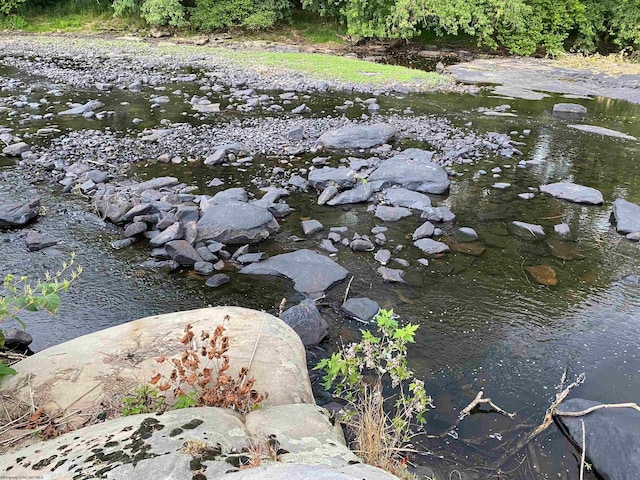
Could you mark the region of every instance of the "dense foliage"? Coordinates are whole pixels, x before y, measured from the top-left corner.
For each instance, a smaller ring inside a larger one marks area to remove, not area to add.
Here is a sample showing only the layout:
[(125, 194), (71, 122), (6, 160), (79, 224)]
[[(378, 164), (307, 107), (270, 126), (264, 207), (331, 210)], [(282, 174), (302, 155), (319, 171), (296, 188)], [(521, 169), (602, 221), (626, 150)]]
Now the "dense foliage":
[(233, 27), (241, 27), (254, 30), (268, 28), (274, 26), (277, 22), (288, 18), (290, 13), (290, 0), (196, 0), (196, 7), (192, 10), (191, 23), (197, 29), (207, 32)]
[(12, 13), (19, 5), (25, 2), (25, 0), (2, 0), (0, 3), (0, 15), (8, 15)]
[(362, 38), (411, 38), (427, 31), (451, 35), (465, 34), (474, 37), (478, 44), (494, 48), (505, 47), (514, 53), (531, 54), (539, 47), (552, 52), (567, 48), (593, 52), (600, 42), (610, 41), (621, 47), (636, 47), (640, 45), (640, 0), (392, 0), (303, 0), (303, 6), (324, 16), (336, 16), (346, 25), (350, 35)]

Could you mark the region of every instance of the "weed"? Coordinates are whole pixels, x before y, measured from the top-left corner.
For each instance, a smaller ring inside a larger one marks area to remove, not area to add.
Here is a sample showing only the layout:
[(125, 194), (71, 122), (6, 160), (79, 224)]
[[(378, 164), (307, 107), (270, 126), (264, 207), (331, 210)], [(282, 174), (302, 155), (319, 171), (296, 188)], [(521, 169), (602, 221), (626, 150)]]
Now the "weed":
[(161, 410), (165, 399), (159, 395), (159, 391), (154, 387), (147, 385), (139, 385), (134, 390), (132, 396), (124, 397), (122, 400), (123, 405), (122, 414), (124, 416), (146, 413), (156, 412)]

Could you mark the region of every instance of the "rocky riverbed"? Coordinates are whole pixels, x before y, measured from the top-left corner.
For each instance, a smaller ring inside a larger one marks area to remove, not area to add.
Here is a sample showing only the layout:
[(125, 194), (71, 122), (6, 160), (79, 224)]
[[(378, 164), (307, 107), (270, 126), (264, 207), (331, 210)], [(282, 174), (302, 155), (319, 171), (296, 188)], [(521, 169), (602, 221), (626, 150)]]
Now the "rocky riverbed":
[[(438, 407), (430, 420), (432, 430), (446, 431), (462, 408), (484, 387), (502, 407), (536, 417), (548, 407), (547, 393), (566, 366), (589, 373), (584, 397), (611, 402), (603, 393), (610, 378), (622, 396), (631, 397), (639, 388), (632, 376), (637, 360), (633, 319), (640, 306), (636, 284), (640, 194), (635, 185), (638, 130), (632, 120), (637, 113), (625, 105), (550, 96), (528, 101), (485, 95), (414, 94), (421, 85), (356, 86), (243, 68), (193, 49), (184, 52), (128, 43), (89, 43), (14, 39), (5, 42), (0, 70), (0, 139), (4, 144), (1, 222), (29, 230), (9, 230), (4, 237), (15, 260), (3, 266), (3, 271), (14, 271), (22, 259), (42, 259), (69, 244), (100, 249), (155, 285), (153, 312), (166, 312), (187, 297), (214, 304), (235, 303), (278, 313), (304, 340), (310, 365), (343, 339), (353, 339), (383, 306), (422, 326), (411, 364), (429, 383)], [(481, 444), (496, 457), (516, 436), (517, 426), (474, 416), (449, 436), (453, 443), (421, 442), (422, 450), (447, 452), (431, 458), (446, 476), (454, 467), (473, 479), (479, 462), (468, 445)], [(575, 462), (562, 436), (550, 437), (558, 453), (549, 457), (544, 443), (533, 444), (518, 478), (570, 470), (569, 478), (578, 478)], [(90, 243), (73, 228), (53, 229), (55, 222), (67, 226), (73, 210), (84, 210), (81, 223), (92, 222), (106, 241)], [(107, 327), (128, 320), (119, 303), (137, 302), (124, 286), (103, 279), (118, 296), (117, 318), (105, 313)], [(72, 327), (51, 334), (54, 344), (75, 337)], [(331, 400), (319, 388), (313, 374), (314, 392), (321, 403)]]

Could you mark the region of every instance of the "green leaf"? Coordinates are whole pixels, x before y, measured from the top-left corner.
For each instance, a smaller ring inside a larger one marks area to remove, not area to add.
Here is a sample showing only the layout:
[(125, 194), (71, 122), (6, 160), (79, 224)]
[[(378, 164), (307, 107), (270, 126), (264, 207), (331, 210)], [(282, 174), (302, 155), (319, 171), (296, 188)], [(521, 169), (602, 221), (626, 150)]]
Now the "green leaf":
[(42, 308), (53, 314), (57, 311), (61, 304), (60, 298), (58, 294), (54, 293), (48, 293), (42, 297), (41, 304)]
[(16, 373), (18, 372), (14, 369), (5, 364), (4, 362), (0, 361), (0, 380), (5, 376), (18, 374)]
[(197, 393), (192, 391), (189, 395), (178, 395), (177, 399), (172, 408), (178, 409), (182, 409), (198, 405), (196, 399)]

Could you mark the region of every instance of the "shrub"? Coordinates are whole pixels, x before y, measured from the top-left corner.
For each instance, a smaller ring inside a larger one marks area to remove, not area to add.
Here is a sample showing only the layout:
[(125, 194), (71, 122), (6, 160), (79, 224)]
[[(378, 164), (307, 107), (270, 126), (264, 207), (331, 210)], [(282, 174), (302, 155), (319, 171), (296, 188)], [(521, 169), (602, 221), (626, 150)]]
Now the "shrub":
[(190, 19), (191, 23), (195, 28), (207, 32), (235, 27), (247, 28), (252, 30), (263, 29), (271, 27), (279, 21), (289, 18), (290, 12), (290, 0), (196, 0), (196, 6), (192, 10)]
[[(415, 378), (407, 365), (407, 344), (412, 343), (418, 326), (410, 323), (401, 328), (392, 311), (381, 310), (376, 318), (378, 336), (361, 329), (362, 337), (360, 342), (344, 346), (330, 357), (319, 362), (315, 368), (324, 371), (323, 386), (327, 389), (333, 389), (336, 396), (348, 402), (350, 408), (340, 419), (352, 430), (355, 440), (352, 448), (364, 461), (397, 474), (404, 474), (406, 462), (403, 456), (408, 450), (407, 445), (415, 434), (414, 427), (425, 424), (425, 414), (431, 402), (424, 388), (424, 382)], [(395, 397), (394, 403), (391, 395), (384, 396), (382, 385), (388, 381)]]
[(0, 16), (5, 15), (7, 16), (14, 12), (20, 5), (27, 0), (2, 0), (0, 3)]
[(165, 26), (180, 27), (186, 25), (185, 12), (183, 5), (177, 0), (114, 0), (113, 4), (114, 16), (121, 16), (135, 15), (139, 13), (141, 18), (150, 25), (155, 26)]

